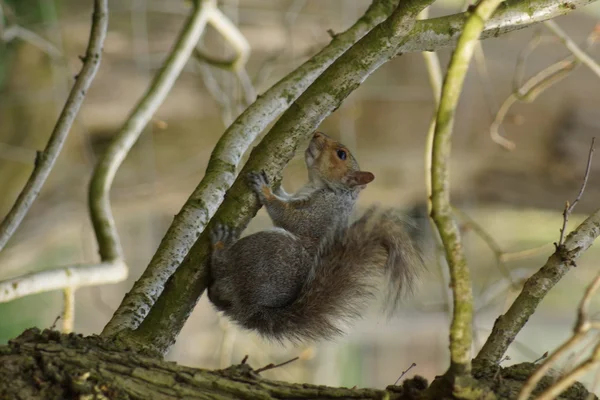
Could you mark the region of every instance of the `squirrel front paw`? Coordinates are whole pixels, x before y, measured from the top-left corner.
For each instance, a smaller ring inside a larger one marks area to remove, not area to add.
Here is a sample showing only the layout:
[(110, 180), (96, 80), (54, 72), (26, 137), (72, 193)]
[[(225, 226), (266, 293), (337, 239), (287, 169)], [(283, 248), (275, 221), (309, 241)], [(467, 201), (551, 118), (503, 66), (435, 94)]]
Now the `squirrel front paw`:
[(213, 228), (210, 235), (212, 247), (219, 249), (223, 248), (227, 245), (236, 240), (237, 234), (235, 230), (221, 223), (217, 223)]
[(267, 200), (273, 196), (273, 195), (268, 178), (264, 170), (261, 170), (260, 173), (253, 172), (249, 173), (248, 177), (250, 184), (251, 188), (256, 192), (261, 200)]

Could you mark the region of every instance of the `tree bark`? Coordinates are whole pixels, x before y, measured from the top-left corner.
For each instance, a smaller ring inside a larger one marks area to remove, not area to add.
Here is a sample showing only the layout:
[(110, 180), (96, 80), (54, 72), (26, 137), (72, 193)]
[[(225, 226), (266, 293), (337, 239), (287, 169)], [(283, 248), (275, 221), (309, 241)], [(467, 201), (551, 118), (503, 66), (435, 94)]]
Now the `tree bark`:
[[(263, 379), (257, 370), (252, 369), (249, 364), (243, 363), (221, 370), (208, 370), (186, 367), (126, 349), (98, 336), (83, 337), (76, 334), (65, 335), (51, 330), (40, 331), (34, 328), (28, 330), (5, 346), (0, 346), (0, 399), (145, 399), (286, 399), (388, 399), (392, 400), (441, 399), (453, 399), (453, 387), (442, 377), (437, 378), (430, 387), (422, 376), (405, 380), (401, 386), (388, 386), (385, 390), (337, 388), (305, 384), (297, 384)], [(517, 364), (505, 369), (491, 364), (474, 363), (473, 380), (465, 384), (477, 389), (477, 393), (486, 393), (484, 399), (513, 399), (525, 380), (537, 366), (531, 363)], [(564, 393), (559, 399), (585, 399), (588, 393), (581, 384), (577, 383)], [(546, 376), (534, 393), (538, 393), (554, 381)]]

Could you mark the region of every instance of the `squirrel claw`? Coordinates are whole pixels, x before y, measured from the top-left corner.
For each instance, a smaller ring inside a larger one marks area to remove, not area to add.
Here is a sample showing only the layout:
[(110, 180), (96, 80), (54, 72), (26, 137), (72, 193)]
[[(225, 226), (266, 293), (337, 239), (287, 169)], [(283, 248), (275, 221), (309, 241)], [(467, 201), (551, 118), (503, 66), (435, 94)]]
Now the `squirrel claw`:
[(269, 187), (269, 181), (267, 176), (264, 170), (259, 171), (261, 172), (252, 172), (248, 174), (250, 184), (254, 191), (261, 194), (263, 187)]
[(217, 223), (211, 231), (211, 242), (214, 247), (219, 244), (223, 245), (227, 243), (232, 241), (233, 237), (236, 237), (233, 229), (221, 223)]

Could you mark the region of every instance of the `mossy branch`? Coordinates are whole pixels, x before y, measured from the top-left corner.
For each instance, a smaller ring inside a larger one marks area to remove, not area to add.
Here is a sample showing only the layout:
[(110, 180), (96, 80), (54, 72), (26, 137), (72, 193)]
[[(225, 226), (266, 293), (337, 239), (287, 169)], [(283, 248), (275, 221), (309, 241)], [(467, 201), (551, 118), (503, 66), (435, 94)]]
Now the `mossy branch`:
[(600, 234), (600, 209), (591, 215), (572, 232), (568, 235), (563, 245), (558, 248), (555, 253), (551, 255), (543, 267), (526, 281), (522, 290), (505, 314), (498, 317), (494, 324), (493, 330), (475, 359), (480, 362), (496, 363), (501, 359), (511, 343), (533, 314), (541, 301), (554, 286), (573, 266), (575, 262), (593, 243)]
[(473, 300), (470, 276), (463, 250), (458, 226), (453, 216), (450, 200), (450, 160), (451, 142), (455, 114), (467, 70), (477, 41), (484, 28), (485, 23), (502, 0), (482, 0), (473, 10), (472, 14), (465, 23), (463, 30), (451, 59), (443, 85), (437, 114), (432, 151), (432, 164), (431, 181), (432, 185), (431, 208), (431, 216), (436, 225), (444, 246), (450, 272), (450, 277), (453, 296), (453, 316), (450, 331), (450, 346), (451, 360), (450, 373), (455, 376), (468, 375), (471, 369), (470, 360), (471, 359)]

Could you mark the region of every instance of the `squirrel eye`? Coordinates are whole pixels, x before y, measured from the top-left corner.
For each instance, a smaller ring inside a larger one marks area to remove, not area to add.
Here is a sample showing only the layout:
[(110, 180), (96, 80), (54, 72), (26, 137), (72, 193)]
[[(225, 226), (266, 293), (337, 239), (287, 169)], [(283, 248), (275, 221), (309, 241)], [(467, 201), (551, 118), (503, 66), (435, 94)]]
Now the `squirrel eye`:
[(337, 151), (337, 155), (341, 160), (345, 160), (347, 157), (347, 155), (345, 151), (343, 150), (339, 150)]

